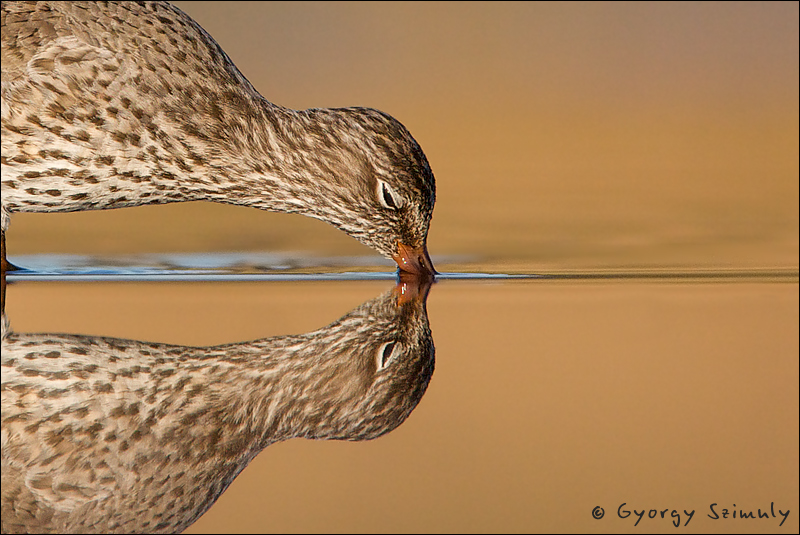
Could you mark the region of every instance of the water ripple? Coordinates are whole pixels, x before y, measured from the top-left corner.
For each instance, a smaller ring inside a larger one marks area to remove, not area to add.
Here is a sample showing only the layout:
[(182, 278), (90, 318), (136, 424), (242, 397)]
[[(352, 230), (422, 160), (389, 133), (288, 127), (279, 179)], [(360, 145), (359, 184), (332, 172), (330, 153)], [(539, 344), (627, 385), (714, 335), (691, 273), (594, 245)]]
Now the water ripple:
[[(98, 257), (71, 255), (34, 255), (13, 257), (12, 262), (24, 268), (7, 274), (8, 282), (22, 281), (37, 282), (161, 282), (351, 281), (396, 280), (397, 273), (392, 262), (378, 257), (319, 257), (298, 253), (277, 254), (273, 253), (211, 253), (195, 254), (144, 255), (132, 257)], [(686, 281), (729, 282), (744, 281), (775, 282), (798, 282), (798, 268), (717, 269), (709, 268), (626, 268), (548, 271), (509, 269), (480, 263), (471, 257), (435, 257), (435, 265), (459, 267), (461, 271), (442, 271), (436, 280), (523, 280), (578, 281)]]

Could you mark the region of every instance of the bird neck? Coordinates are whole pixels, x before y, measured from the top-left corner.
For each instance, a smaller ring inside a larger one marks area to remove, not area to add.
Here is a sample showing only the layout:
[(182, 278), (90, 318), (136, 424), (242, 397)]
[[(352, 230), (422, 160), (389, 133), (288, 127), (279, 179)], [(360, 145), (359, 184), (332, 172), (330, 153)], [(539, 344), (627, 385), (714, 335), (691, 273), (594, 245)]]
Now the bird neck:
[(216, 134), (215, 142), (205, 147), (205, 152), (213, 159), (204, 171), (206, 176), (193, 192), (195, 198), (230, 204), (249, 206), (275, 212), (298, 213), (330, 221), (323, 206), (332, 198), (341, 194), (335, 187), (353, 173), (358, 164), (354, 159), (336, 110), (306, 110), (298, 111), (280, 107), (260, 98), (248, 106), (250, 111), (224, 123)]

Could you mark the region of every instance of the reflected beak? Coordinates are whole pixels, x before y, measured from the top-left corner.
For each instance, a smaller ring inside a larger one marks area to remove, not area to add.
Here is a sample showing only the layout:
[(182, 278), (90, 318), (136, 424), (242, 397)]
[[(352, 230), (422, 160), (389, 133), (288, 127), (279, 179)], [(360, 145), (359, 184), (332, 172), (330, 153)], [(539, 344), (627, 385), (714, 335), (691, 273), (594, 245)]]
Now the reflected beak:
[(429, 291), (434, 280), (432, 276), (420, 276), (400, 270), (397, 284), (393, 292), (397, 298), (397, 306), (402, 306), (412, 302), (418, 302), (424, 304), (427, 298)]
[(427, 277), (434, 278), (436, 273), (425, 245), (416, 248), (407, 246), (399, 241), (397, 245), (398, 250), (396, 254), (392, 256), (401, 271), (423, 277)]

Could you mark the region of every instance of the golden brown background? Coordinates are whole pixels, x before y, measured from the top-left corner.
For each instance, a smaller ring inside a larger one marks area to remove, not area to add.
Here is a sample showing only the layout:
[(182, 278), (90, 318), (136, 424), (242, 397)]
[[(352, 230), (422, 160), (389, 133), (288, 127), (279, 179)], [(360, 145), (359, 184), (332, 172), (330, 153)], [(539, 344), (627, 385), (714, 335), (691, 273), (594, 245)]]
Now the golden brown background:
[[(438, 199), (428, 242), (432, 257), (460, 256), (472, 268), (541, 272), (558, 270), (776, 268), (798, 271), (798, 3), (237, 3), (176, 2), (214, 37), (259, 91), (273, 102), (293, 108), (363, 105), (388, 111), (406, 125), (424, 148), (436, 175)], [(796, 277), (788, 282), (441, 282), (432, 288), (429, 307), (438, 363), (428, 392), (407, 422), (385, 437), (366, 443), (288, 441), (264, 451), (189, 532), (584, 531), (646, 532), (675, 530), (669, 520), (617, 519), (617, 507), (670, 509), (696, 509), (692, 522), (677, 532), (797, 532), (800, 503), (798, 488), (798, 287)], [(7, 310), (16, 330), (72, 332), (195, 345), (232, 342), (317, 329), (388, 288), (388, 283), (314, 283), (238, 284), (15, 284), (9, 287)], [(92, 213), (15, 215), (7, 238), (10, 253), (116, 253), (257, 250), (374, 255), (336, 229), (306, 218), (212, 204), (193, 203)], [(711, 521), (708, 507), (766, 508), (792, 509), (788, 521)], [(603, 521), (590, 518), (594, 506), (606, 508)]]
[[(780, 3), (328, 3), (176, 2), (218, 41), (244, 74), (267, 99), (289, 108), (368, 106), (386, 110), (405, 124), (424, 148), (436, 176), (438, 197), (428, 243), (432, 256), (463, 255), (532, 269), (643, 266), (798, 266), (798, 3)], [(10, 253), (59, 252), (69, 253), (236, 250), (297, 250), (321, 253), (374, 254), (354, 240), (320, 222), (306, 218), (210, 204), (185, 204), (90, 213), (14, 216), (8, 237)]]

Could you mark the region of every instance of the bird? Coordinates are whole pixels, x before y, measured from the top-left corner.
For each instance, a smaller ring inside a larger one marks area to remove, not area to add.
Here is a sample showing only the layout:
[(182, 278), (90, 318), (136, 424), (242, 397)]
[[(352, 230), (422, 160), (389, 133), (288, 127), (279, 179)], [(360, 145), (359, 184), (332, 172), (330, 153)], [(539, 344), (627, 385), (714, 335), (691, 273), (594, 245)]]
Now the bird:
[(351, 440), (368, 440), (384, 435), (404, 422), (422, 399), (434, 371), (435, 349), (426, 311), (426, 288), (404, 283), (363, 304), (326, 327), (313, 332), (210, 347), (189, 347), (85, 335), (13, 332), (3, 316), (2, 363), (2, 532), (75, 533), (170, 533), (185, 530), (210, 507), (254, 457), (271, 444), (293, 438)]
[(6, 260), (5, 233), (13, 212), (67, 212), (202, 200), (305, 215), (329, 223), (398, 264), (399, 270), (431, 277), (436, 273), (427, 250), (427, 237), (435, 200), (435, 178), (423, 150), (407, 129), (388, 113), (365, 107), (290, 109), (271, 103), (258, 92), (215, 41), (195, 20), (167, 2), (2, 2), (2, 8), (2, 269), (14, 269)]

